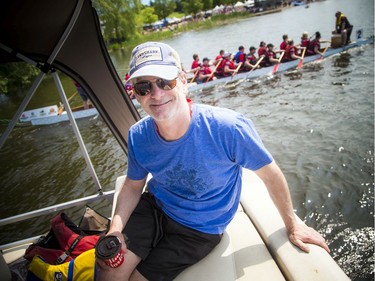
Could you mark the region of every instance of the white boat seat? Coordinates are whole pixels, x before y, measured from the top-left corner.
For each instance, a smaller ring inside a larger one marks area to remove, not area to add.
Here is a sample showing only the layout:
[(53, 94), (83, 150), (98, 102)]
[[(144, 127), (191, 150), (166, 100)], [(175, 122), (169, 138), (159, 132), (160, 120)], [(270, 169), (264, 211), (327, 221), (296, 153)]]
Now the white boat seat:
[[(241, 197), (241, 203), (245, 211), (251, 219), (278, 265), (287, 280), (319, 281), (350, 280), (344, 272), (329, 254), (321, 247), (314, 245), (309, 245), (311, 253), (307, 254), (300, 250), (289, 241), (284, 224), (275, 206), (272, 201), (262, 180), (254, 173), (244, 169), (243, 174), (243, 185)], [(302, 221), (296, 216), (297, 220)]]

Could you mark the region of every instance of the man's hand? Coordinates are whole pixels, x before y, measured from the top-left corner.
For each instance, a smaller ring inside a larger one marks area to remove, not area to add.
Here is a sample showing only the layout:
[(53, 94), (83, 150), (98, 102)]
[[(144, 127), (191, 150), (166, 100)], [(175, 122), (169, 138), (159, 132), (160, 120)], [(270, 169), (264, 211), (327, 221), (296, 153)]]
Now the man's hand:
[[(111, 232), (111, 230), (110, 229), (106, 235), (106, 236), (111, 235), (116, 236), (120, 239), (122, 248), (123, 255), (125, 255), (127, 252), (126, 242), (125, 241), (124, 236), (121, 232), (117, 231)], [(96, 262), (100, 269), (101, 270), (107, 270), (111, 269), (111, 267), (105, 263), (106, 262), (100, 259), (96, 258)]]
[(326, 250), (329, 254), (330, 250), (324, 239), (317, 231), (312, 228), (307, 226), (304, 224), (296, 224), (295, 228), (290, 230), (289, 233), (289, 238), (291, 242), (305, 252), (307, 253), (311, 252), (309, 247), (306, 243), (314, 244), (319, 246)]

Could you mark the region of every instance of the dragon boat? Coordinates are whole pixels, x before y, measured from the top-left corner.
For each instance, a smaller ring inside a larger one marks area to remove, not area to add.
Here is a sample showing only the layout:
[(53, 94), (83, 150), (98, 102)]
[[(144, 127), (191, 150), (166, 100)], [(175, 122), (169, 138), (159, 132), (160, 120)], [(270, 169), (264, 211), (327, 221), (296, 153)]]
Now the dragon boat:
[[(229, 84), (235, 82), (239, 80), (249, 80), (261, 77), (268, 76), (275, 74), (284, 72), (296, 68), (300, 62), (300, 59), (282, 63), (279, 64), (277, 72), (274, 73), (274, 66), (265, 67), (254, 70), (253, 71), (237, 73), (236, 75), (213, 80), (199, 84), (193, 83), (189, 85), (189, 92), (193, 92), (210, 88), (216, 85), (223, 84)], [(340, 47), (332, 48), (334, 47), (328, 47), (327, 51), (325, 52), (323, 57), (320, 55), (305, 56), (303, 59), (303, 63), (306, 64), (319, 61), (324, 58), (339, 54), (353, 48), (373, 43), (373, 38), (362, 39), (361, 38), (357, 39), (358, 40), (347, 45)]]

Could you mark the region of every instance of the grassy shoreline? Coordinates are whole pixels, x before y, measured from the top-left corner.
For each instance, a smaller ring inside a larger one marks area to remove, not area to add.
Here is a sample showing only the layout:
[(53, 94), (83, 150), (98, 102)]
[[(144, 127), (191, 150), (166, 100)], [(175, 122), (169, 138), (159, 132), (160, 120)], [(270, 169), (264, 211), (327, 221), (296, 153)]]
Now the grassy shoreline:
[(259, 16), (266, 13), (271, 13), (280, 12), (282, 9), (272, 9), (274, 10), (269, 10), (263, 13), (259, 13), (255, 14), (247, 12), (238, 12), (226, 15), (217, 15), (203, 21), (193, 21), (182, 24), (177, 25), (170, 29), (166, 28), (162, 30), (149, 33), (143, 34), (138, 37), (123, 43), (119, 44), (113, 44), (107, 47), (109, 52), (114, 51), (121, 49), (131, 50), (137, 45), (147, 41), (160, 41), (171, 38), (180, 34), (184, 32), (195, 30), (200, 30), (209, 29), (215, 27), (234, 23), (241, 20), (250, 18), (255, 16)]

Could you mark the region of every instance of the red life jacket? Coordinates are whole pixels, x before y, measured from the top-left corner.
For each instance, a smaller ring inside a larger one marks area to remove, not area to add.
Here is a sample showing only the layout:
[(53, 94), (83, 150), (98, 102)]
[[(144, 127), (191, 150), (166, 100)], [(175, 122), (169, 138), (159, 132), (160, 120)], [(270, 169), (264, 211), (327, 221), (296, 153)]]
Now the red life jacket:
[(216, 69), (216, 72), (217, 76), (222, 77), (224, 76), (224, 68), (227, 60), (226, 59), (222, 59), (222, 60), (219, 65)]
[[(225, 60), (224, 69), (226, 65), (227, 67), (228, 65), (229, 69), (236, 69), (236, 67), (233, 61), (231, 60), (225, 59), (224, 62)], [(231, 76), (232, 74), (232, 72), (228, 73), (225, 72), (223, 68), (223, 76), (228, 77), (226, 76)]]
[(315, 50), (316, 46), (319, 51), (320, 47), (320, 43), (319, 40), (315, 39), (311, 41), (310, 42), (310, 43), (307, 50), (307, 54), (310, 55), (315, 55)]
[(255, 65), (257, 61), (257, 59), (254, 54), (250, 54), (247, 56), (247, 60), (248, 60), (250, 64)]
[(280, 50), (286, 50), (287, 45), (288, 46), (287, 42), (283, 41), (280, 45)]
[[(200, 74), (203, 75), (207, 75), (212, 74), (212, 71), (210, 67), (209, 66), (205, 66), (203, 64), (200, 70)], [(207, 79), (209, 78), (204, 78), (204, 81), (208, 81)], [(212, 77), (208, 80), (212, 80), (214, 78)]]
[(292, 61), (290, 60), (295, 60), (292, 57), (293, 53), (294, 55), (298, 55), (298, 51), (296, 47), (293, 45), (287, 45), (284, 56), (285, 60)]
[(265, 57), (263, 61), (264, 61), (264, 66), (269, 66), (274, 64), (270, 61), (270, 58), (276, 58), (276, 53), (272, 51), (267, 50), (265, 53)]
[(259, 57), (263, 55), (265, 55), (266, 51), (266, 47), (259, 47), (258, 50), (258, 55)]
[(191, 69), (195, 69), (199, 67), (200, 66), (199, 62), (194, 60), (192, 64)]
[(308, 48), (310, 41), (309, 39), (301, 39), (301, 47), (305, 47)]
[(79, 229), (63, 212), (51, 219), (51, 230), (45, 238), (45, 239), (29, 246), (25, 253), (25, 258), (30, 261), (37, 255), (42, 257), (48, 264), (60, 264), (71, 260), (88, 250), (94, 248), (100, 236), (98, 235), (89, 235), (85, 236), (84, 233), (80, 233)]
[(204, 75), (211, 74), (212, 72), (211, 68), (209, 66), (205, 66), (203, 64), (200, 70), (200, 73)]

